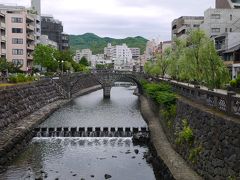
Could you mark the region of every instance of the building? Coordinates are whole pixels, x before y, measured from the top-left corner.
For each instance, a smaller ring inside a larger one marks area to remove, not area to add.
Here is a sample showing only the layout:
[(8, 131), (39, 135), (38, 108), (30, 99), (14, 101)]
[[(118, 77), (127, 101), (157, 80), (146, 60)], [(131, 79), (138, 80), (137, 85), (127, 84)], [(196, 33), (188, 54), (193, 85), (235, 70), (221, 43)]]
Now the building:
[(111, 53), (112, 62), (114, 63), (114, 69), (119, 70), (127, 71), (131, 69), (132, 70), (133, 63), (132, 60), (132, 54), (130, 48), (125, 44), (120, 45), (112, 46)]
[(203, 16), (182, 16), (178, 18), (173, 20), (172, 23), (172, 42), (174, 38), (186, 38), (189, 31), (190, 32), (191, 30), (198, 29), (203, 22), (204, 18)]
[(240, 9), (240, 1), (238, 0), (216, 0), (216, 9)]
[(40, 44), (47, 45), (55, 49), (58, 49), (58, 44), (55, 42), (49, 39), (47, 35), (41, 35), (40, 40)]
[(104, 55), (105, 59), (111, 59), (111, 52), (112, 46), (110, 42), (109, 44), (108, 42), (107, 47), (104, 48)]
[(59, 50), (64, 50), (68, 49), (69, 46), (68, 37), (67, 35), (63, 33), (63, 27), (62, 22), (56, 19), (54, 19), (52, 15), (43, 15), (45, 16), (41, 16), (41, 34), (44, 35), (48, 35), (48, 38), (53, 41), (57, 43), (58, 45)]
[(154, 39), (152, 40), (147, 42), (146, 47), (145, 56), (146, 60), (150, 60), (154, 58), (155, 57), (155, 53), (157, 48), (157, 43)]
[(234, 80), (239, 74), (240, 76), (240, 32), (227, 32), (229, 33), (224, 33), (220, 35), (215, 37), (215, 42), (217, 51), (224, 61), (225, 65), (228, 67), (232, 77)]
[(35, 20), (35, 42), (36, 46), (38, 44), (40, 44), (41, 30), (41, 4), (40, 0), (31, 0), (31, 10), (33, 13)]
[[(36, 14), (34, 14), (32, 10), (21, 6), (14, 6), (0, 5), (0, 9), (1, 13), (5, 16), (5, 41), (6, 57), (7, 61), (12, 62), (18, 66), (22, 66), (21, 69), (26, 72), (31, 71), (33, 64), (33, 53), (35, 46), (35, 40), (36, 34), (35, 36), (36, 22)], [(2, 36), (1, 41), (2, 41), (1, 46), (4, 47), (4, 36)], [(1, 33), (4, 35), (4, 31), (2, 27)]]
[(158, 50), (160, 54), (164, 53), (166, 49), (173, 47), (172, 46), (172, 41), (164, 41), (160, 42), (160, 43), (158, 47), (159, 47), (159, 50)]
[(238, 9), (216, 9), (208, 8), (204, 13), (204, 22), (201, 26), (201, 30), (202, 28), (209, 36), (210, 37), (214, 37), (220, 35), (224, 33), (231, 32), (240, 32), (240, 10)]
[(62, 50), (68, 50), (70, 48), (69, 45), (69, 35), (64, 33), (62, 33), (62, 40), (61, 44), (62, 46)]
[(31, 5), (32, 9), (36, 11), (36, 14), (41, 16), (41, 1), (39, 0), (31, 0)]
[(6, 57), (6, 29), (5, 18), (5, 14), (4, 14), (0, 12), (0, 41), (1, 39), (0, 48), (0, 57), (5, 59)]
[(81, 50), (76, 50), (75, 57), (74, 56), (75, 61), (79, 62), (82, 58), (83, 57), (84, 57), (89, 61), (87, 62), (91, 62), (92, 56), (92, 51), (89, 49), (83, 49)]
[(132, 54), (132, 58), (135, 60), (139, 60), (140, 58), (140, 48), (130, 48)]

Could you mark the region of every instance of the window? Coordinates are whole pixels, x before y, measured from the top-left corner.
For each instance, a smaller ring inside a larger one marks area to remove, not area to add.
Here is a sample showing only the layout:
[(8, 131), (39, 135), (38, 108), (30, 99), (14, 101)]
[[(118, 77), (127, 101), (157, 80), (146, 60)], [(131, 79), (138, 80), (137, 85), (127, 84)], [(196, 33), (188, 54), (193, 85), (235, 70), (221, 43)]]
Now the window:
[(23, 18), (16, 17), (12, 17), (12, 23), (23, 23)]
[(199, 28), (201, 26), (197, 24), (194, 24), (193, 27), (195, 28)]
[(23, 65), (23, 59), (14, 59), (12, 60), (13, 64), (18, 65)]
[(12, 33), (23, 33), (23, 29), (21, 28), (12, 28)]
[(23, 44), (23, 39), (17, 38), (13, 38), (12, 40), (12, 44)]
[(232, 28), (230, 28), (230, 32), (232, 32)]
[(23, 49), (13, 49), (12, 52), (13, 55), (23, 55)]
[(230, 20), (232, 20), (232, 15), (230, 15)]
[(211, 19), (220, 19), (220, 14), (211, 14)]
[(229, 29), (225, 28), (225, 32), (227, 32), (227, 30)]
[(219, 33), (220, 32), (220, 28), (212, 28), (212, 33)]

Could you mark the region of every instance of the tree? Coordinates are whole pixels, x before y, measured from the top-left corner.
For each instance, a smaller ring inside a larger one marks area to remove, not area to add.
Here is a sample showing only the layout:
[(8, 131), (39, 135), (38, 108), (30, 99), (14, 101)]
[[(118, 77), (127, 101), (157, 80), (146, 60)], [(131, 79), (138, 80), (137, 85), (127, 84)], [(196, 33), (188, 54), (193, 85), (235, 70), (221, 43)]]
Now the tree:
[(2, 73), (7, 71), (11, 73), (19, 73), (23, 72), (20, 68), (23, 66), (20, 64), (15, 64), (17, 65), (13, 64), (15, 63), (9, 62), (5, 59), (4, 58), (0, 58), (0, 72), (2, 72)]
[(79, 64), (81, 64), (85, 66), (89, 66), (88, 59), (87, 61), (86, 57), (83, 56), (79, 62)]
[(59, 65), (59, 64), (55, 57), (56, 51), (56, 50), (48, 46), (39, 44), (36, 48), (35, 48), (33, 56), (34, 60), (34, 64), (39, 65), (42, 67), (44, 67), (49, 71), (55, 72), (58, 69)]

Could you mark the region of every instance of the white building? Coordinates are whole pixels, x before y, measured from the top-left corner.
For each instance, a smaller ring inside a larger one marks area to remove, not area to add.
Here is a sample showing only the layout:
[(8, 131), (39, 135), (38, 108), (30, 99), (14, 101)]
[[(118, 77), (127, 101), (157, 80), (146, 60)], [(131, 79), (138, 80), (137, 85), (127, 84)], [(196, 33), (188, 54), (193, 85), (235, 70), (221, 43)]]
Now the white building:
[(83, 57), (84, 57), (90, 62), (91, 62), (92, 56), (92, 51), (89, 49), (84, 49), (80, 50), (76, 50), (75, 57), (74, 56), (75, 61), (79, 62), (82, 58)]
[(133, 65), (132, 54), (130, 48), (125, 44), (121, 44), (123, 45), (117, 45), (112, 47), (111, 50), (111, 58), (114, 64), (114, 69), (119, 70), (127, 71), (132, 70)]

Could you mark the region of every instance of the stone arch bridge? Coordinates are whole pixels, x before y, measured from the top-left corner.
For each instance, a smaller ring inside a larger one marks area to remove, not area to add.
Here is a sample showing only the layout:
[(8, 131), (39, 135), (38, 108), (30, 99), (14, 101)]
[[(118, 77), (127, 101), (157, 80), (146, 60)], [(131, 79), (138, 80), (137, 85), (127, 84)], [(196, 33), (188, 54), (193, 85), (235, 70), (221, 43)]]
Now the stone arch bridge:
[(142, 87), (140, 83), (140, 80), (144, 78), (144, 74), (140, 73), (133, 72), (113, 71), (109, 71), (104, 70), (100, 71), (95, 71), (89, 74), (77, 73), (66, 74), (62, 75), (58, 81), (59, 89), (63, 88), (62, 89), (62, 94), (65, 94), (65, 97), (71, 98), (73, 94), (77, 93), (78, 91), (82, 89), (83, 85), (86, 87), (86, 86), (101, 85), (103, 89), (103, 94), (104, 98), (110, 98), (110, 95), (111, 89), (114, 85), (115, 82), (131, 82), (135, 84), (136, 84), (139, 93), (142, 93)]

